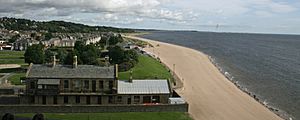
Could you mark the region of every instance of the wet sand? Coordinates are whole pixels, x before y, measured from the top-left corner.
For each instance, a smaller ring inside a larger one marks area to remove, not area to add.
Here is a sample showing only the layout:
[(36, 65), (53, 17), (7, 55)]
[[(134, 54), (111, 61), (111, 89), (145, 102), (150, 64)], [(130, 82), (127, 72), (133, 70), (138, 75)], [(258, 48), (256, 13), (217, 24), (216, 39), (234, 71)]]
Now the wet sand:
[(176, 90), (189, 104), (189, 115), (196, 120), (281, 120), (281, 118), (279, 117), (246, 93), (242, 91), (237, 87), (222, 74), (212, 63), (209, 59), (208, 56), (198, 51), (188, 48), (170, 44), (155, 41), (132, 36), (127, 36), (125, 37), (147, 41), (155, 47), (149, 48), (145, 48), (146, 51), (154, 54), (159, 57), (162, 62), (164, 63), (173, 71), (175, 63), (175, 72), (182, 80), (183, 84), (183, 88)]

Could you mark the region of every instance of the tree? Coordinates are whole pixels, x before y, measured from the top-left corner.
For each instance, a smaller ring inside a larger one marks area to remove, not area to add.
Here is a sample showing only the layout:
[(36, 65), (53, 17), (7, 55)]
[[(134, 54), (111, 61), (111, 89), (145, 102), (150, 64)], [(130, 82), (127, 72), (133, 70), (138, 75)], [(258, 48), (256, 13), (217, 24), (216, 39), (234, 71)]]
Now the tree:
[(58, 60), (59, 58), (60, 63), (65, 63), (66, 58), (68, 54), (68, 52), (64, 49), (58, 49), (57, 52), (57, 56), (56, 56)]
[(54, 62), (51, 60), (54, 58), (52, 58), (55, 54), (55, 52), (54, 52), (49, 49), (48, 49), (46, 50), (45, 51), (45, 62), (48, 63)]
[(136, 51), (132, 50), (128, 50), (124, 52), (125, 56), (124, 54), (125, 58), (125, 61), (129, 61), (135, 64), (136, 63), (138, 62), (138, 55)]
[(69, 52), (65, 58), (63, 62), (64, 64), (68, 65), (72, 65), (73, 63), (73, 57), (76, 56), (77, 56), (77, 60), (78, 64), (81, 64), (82, 62), (79, 56), (77, 51), (75, 50), (70, 52)]
[(52, 34), (48, 32), (49, 33), (45, 33), (44, 36), (45, 36), (45, 40), (49, 40), (54, 37), (53, 36)]
[(109, 39), (109, 45), (116, 45), (118, 43), (123, 42), (123, 38), (119, 35), (117, 36), (110, 36)]
[(25, 52), (24, 56), (25, 58), (25, 62), (29, 64), (32, 63), (36, 64), (40, 64), (44, 63), (45, 57), (44, 50), (43, 52), (44, 48), (43, 50), (44, 46), (41, 44), (35, 44), (33, 45), (28, 47)]
[(118, 64), (122, 63), (124, 59), (123, 60), (124, 56), (124, 50), (122, 49), (118, 46), (113, 46), (115, 47), (110, 47), (108, 48), (109, 52), (108, 54), (110, 58), (109, 62), (114, 64)]
[(80, 53), (80, 57), (81, 59), (83, 64), (91, 64), (89, 65), (93, 64), (96, 64), (97, 61), (96, 60), (100, 55), (101, 51), (100, 53), (100, 49), (99, 51), (96, 46), (92, 44), (91, 44), (89, 45), (88, 45), (84, 47), (84, 51), (82, 51), (81, 55)]
[(76, 41), (75, 44), (74, 49), (77, 50), (77, 51), (80, 55), (84, 50), (85, 52), (85, 46), (84, 42), (80, 41)]
[(9, 43), (13, 43), (22, 36), (18, 35), (20, 34), (18, 34), (13, 36), (11, 37), (13, 38), (9, 39)]

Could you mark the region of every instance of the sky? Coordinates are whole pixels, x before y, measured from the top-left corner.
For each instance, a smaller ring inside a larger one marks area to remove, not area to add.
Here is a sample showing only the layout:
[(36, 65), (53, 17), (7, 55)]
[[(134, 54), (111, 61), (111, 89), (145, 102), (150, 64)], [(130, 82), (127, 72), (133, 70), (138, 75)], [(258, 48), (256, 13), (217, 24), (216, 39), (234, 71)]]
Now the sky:
[(269, 33), (300, 34), (300, 0), (0, 0), (0, 17), (13, 17), (44, 21), (53, 20), (62, 20), (72, 22), (81, 23), (89, 25), (109, 26), (129, 28), (154, 29), (171, 30), (192, 30), (203, 31), (226, 32)]

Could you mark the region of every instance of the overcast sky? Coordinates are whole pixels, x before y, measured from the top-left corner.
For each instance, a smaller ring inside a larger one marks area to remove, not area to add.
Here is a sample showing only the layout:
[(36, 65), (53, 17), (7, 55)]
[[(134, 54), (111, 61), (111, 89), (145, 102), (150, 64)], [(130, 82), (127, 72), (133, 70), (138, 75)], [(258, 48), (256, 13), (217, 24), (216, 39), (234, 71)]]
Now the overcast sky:
[[(61, 20), (87, 24), (90, 25), (102, 25), (119, 27), (140, 28), (147, 28), (175, 30), (193, 30), (206, 31), (229, 32), (247, 32), (270, 33), (295, 33), (300, 34), (300, 0), (0, 0), (0, 16), (34, 19), (35, 20)], [(218, 29), (215, 27), (219, 25)]]

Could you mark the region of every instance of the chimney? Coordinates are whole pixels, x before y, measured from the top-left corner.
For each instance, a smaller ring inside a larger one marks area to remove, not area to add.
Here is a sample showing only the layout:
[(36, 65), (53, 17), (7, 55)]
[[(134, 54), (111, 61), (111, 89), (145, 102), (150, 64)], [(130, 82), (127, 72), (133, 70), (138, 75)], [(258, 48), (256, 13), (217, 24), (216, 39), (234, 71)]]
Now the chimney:
[(133, 75), (133, 71), (131, 69), (130, 74), (129, 82), (132, 83), (133, 82), (132, 79), (133, 81), (132, 73)]
[(115, 64), (115, 77), (117, 81), (118, 79), (118, 64)]
[(105, 66), (108, 67), (109, 65), (109, 56), (107, 54), (105, 57)]
[(53, 63), (52, 64), (53, 66), (51, 67), (55, 67), (56, 65), (56, 59), (55, 55), (52, 56), (53, 62), (52, 60)]
[(74, 56), (73, 59), (73, 68), (77, 68), (78, 65), (77, 60), (77, 56)]

